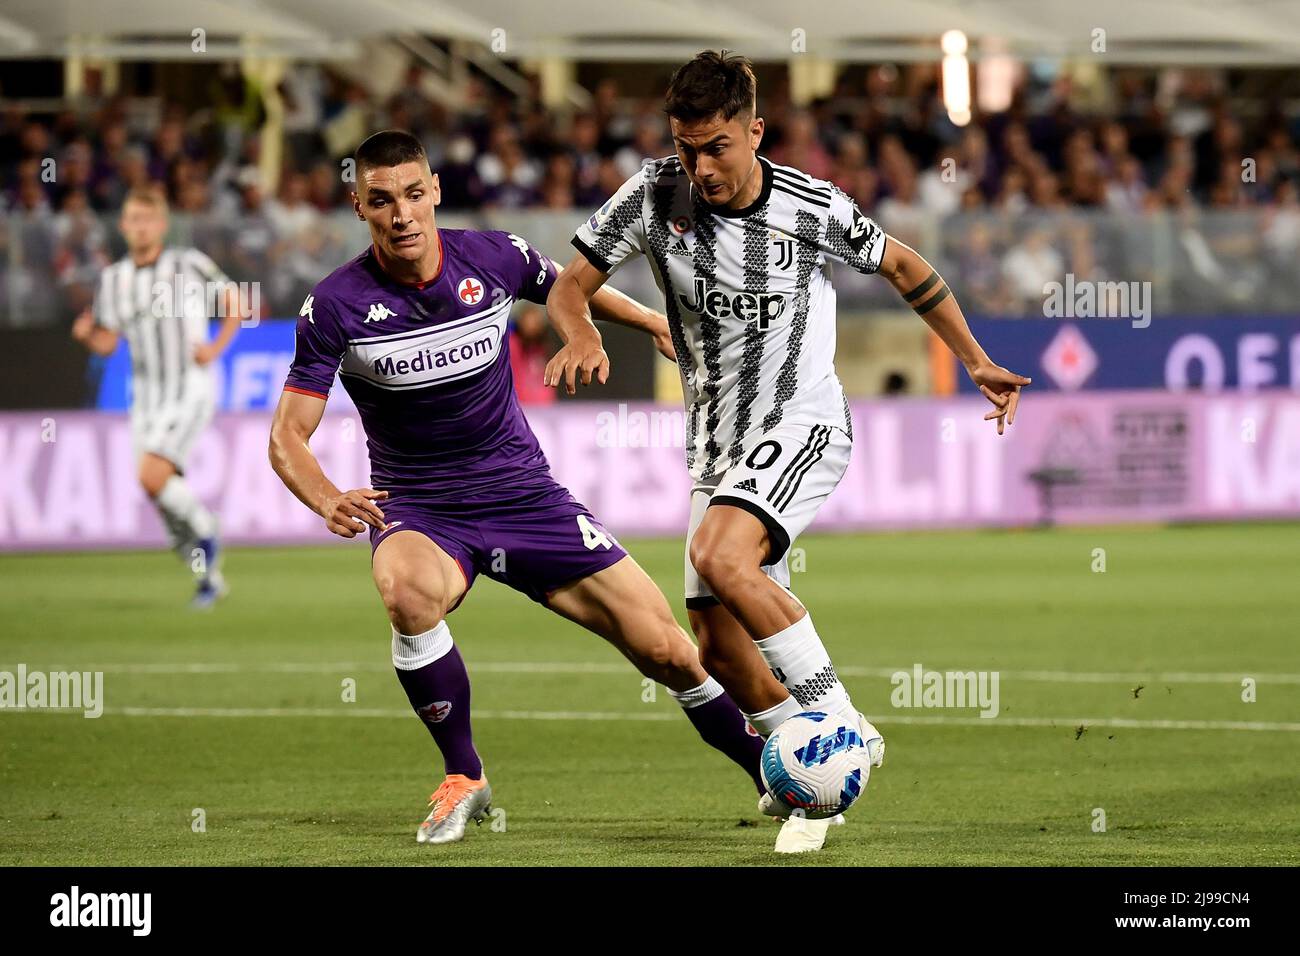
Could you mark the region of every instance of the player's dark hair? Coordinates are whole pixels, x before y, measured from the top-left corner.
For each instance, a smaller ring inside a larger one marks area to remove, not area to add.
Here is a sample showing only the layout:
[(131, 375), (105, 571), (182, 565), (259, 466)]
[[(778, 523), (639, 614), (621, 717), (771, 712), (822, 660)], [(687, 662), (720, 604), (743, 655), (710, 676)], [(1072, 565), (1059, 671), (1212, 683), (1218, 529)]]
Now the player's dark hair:
[(418, 139), (410, 133), (401, 130), (391, 129), (375, 133), (361, 143), (354, 152), (354, 161), (357, 172), (366, 167), (388, 167), (401, 165), (410, 162), (428, 162), (426, 151)]
[(706, 50), (676, 70), (671, 78), (665, 98), (665, 113), (670, 117), (687, 122), (708, 118), (719, 113), (725, 122), (742, 113), (753, 116), (756, 106), (756, 79), (750, 62), (746, 57), (725, 51)]

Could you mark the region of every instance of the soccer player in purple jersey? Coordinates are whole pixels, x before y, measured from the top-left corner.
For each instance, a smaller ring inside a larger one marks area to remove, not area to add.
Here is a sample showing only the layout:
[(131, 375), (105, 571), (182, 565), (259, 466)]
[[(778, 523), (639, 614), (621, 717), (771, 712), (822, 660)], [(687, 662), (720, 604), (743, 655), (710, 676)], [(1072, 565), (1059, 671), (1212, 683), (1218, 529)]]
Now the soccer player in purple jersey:
[[(704, 740), (740, 765), (763, 792), (757, 771), (761, 744), (721, 686), (701, 666), (696, 649), (677, 624), (662, 593), (598, 520), (555, 480), (515, 397), (505, 336), (511, 305), (520, 298), (543, 304), (558, 273), (553, 263), (517, 235), (436, 228), (434, 212), (441, 190), (418, 139), (391, 129), (371, 136), (357, 149), (354, 209), (370, 228), (372, 246), (319, 283), (301, 308), (293, 363), (271, 428), (270, 455), (273, 468), (290, 490), (342, 538), (370, 532), (373, 578), (391, 620), (393, 664), (410, 701), (443, 755), (446, 778), (430, 799), (431, 811), (416, 833), (421, 844), (461, 840), (469, 819), (483, 820), (492, 795), (471, 735), (469, 678), (446, 621), (480, 573), (501, 581), (610, 641), (645, 675), (667, 686)], [(309, 447), (337, 372), (358, 410), (367, 436), (372, 487), (341, 491), (326, 476)], [(609, 289), (590, 299), (594, 316), (649, 331), (671, 356), (666, 318)]]

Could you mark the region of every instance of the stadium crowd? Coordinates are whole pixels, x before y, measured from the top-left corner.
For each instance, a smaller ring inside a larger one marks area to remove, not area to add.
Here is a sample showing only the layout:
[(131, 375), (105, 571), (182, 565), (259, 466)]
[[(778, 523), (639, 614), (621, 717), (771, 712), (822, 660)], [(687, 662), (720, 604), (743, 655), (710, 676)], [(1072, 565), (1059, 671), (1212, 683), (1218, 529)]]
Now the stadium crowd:
[[(136, 109), (122, 97), (87, 98), (53, 114), (33, 114), (12, 103), (0, 112), (0, 209), (13, 228), (0, 230), (1, 314), (16, 325), (67, 321), (86, 304), (96, 271), (121, 253), (111, 217), (128, 189), (150, 181), (164, 184), (174, 212), (192, 221), (191, 241), (208, 251), (236, 279), (261, 279), (274, 314), (284, 314), (324, 272), (346, 259), (352, 240), (334, 224), (349, 202), (343, 160), (366, 132), (383, 127), (407, 128), (420, 136), (442, 181), (443, 210), (593, 209), (649, 158), (672, 152), (658, 98), (626, 96), (613, 78), (595, 83), (590, 107), (562, 116), (541, 107), (539, 97), (508, 95), (476, 78), (465, 103), (453, 113), (422, 92), (420, 68), (413, 67), (398, 93), (381, 103), (326, 67), (308, 64), (291, 68), (278, 90), (285, 105), (282, 173), (274, 187), (260, 172), (262, 103), (257, 90), (233, 72), (220, 72), (202, 109), (156, 99), (156, 110)], [(1070, 271), (1097, 277), (1148, 258), (1128, 218), (1166, 212), (1194, 235), (1201, 212), (1225, 213), (1214, 222), (1242, 225), (1180, 243), (1180, 254), (1204, 287), (1241, 300), (1269, 284), (1223, 280), (1246, 245), (1268, 275), (1290, 273), (1300, 247), (1300, 130), (1279, 112), (1239, 118), (1213, 75), (1191, 72), (1173, 85), (1153, 71), (1113, 77), (1113, 106), (1099, 114), (1075, 109), (1068, 79), (1021, 88), (1009, 109), (955, 127), (944, 114), (932, 65), (846, 71), (833, 95), (796, 109), (780, 79), (760, 88), (767, 156), (837, 184), (897, 236), (924, 243), (926, 223), (957, 222), (941, 231), (942, 253), (961, 271), (957, 283), (977, 312), (1016, 314), (1040, 302), (1043, 280)], [(49, 308), (51, 284), (63, 299)]]

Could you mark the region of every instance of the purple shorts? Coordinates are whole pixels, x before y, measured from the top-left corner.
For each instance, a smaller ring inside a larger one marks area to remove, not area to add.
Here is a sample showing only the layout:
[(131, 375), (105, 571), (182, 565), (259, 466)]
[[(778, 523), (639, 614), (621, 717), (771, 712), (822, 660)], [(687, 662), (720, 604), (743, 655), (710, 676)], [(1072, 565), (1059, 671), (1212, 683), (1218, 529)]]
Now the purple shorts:
[(431, 539), (458, 563), (465, 578), (467, 592), (480, 572), (544, 604), (550, 591), (598, 572), (620, 561), (627, 553), (597, 519), (562, 486), (552, 480), (509, 496), (507, 500), (467, 503), (441, 502), (391, 491), (389, 498), (378, 502), (388, 524), (384, 531), (370, 528), (372, 551), (390, 534), (404, 530), (418, 531)]

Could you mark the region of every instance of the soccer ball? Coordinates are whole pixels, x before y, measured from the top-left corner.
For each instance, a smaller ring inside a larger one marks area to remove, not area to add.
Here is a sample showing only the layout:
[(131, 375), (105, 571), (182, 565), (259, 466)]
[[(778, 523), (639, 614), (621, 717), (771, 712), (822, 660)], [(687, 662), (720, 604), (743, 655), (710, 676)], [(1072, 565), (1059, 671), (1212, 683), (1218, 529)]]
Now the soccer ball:
[(774, 799), (809, 819), (830, 818), (845, 811), (858, 799), (866, 785), (871, 767), (871, 756), (857, 724), (846, 721), (841, 717), (820, 712), (803, 712), (784, 721), (766, 741), (761, 755), (761, 773), (764, 785)]

